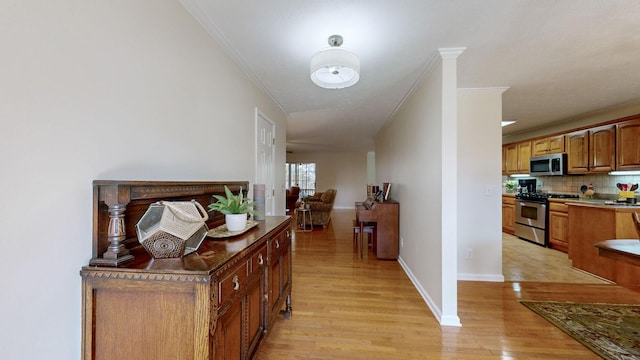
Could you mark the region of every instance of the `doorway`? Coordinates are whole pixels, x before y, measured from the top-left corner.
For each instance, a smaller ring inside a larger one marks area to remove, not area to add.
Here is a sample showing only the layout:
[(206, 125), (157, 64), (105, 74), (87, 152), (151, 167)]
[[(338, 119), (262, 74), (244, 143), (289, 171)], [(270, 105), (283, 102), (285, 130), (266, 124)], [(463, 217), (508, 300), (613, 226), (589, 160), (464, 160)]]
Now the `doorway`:
[(275, 181), (274, 176), (275, 132), (275, 124), (256, 108), (256, 175), (255, 184), (265, 184), (265, 216), (270, 216), (274, 215), (274, 201), (273, 197), (275, 192), (274, 185)]

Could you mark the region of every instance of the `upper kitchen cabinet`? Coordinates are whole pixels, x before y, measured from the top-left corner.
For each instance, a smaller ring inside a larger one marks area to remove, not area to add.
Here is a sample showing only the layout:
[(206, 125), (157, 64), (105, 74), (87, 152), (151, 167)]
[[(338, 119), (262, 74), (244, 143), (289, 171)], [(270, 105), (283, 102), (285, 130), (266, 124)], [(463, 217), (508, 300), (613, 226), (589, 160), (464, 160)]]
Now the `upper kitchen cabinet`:
[(616, 129), (615, 125), (606, 125), (573, 132), (566, 135), (566, 146), (568, 162), (567, 173), (572, 174), (599, 173), (603, 173), (611, 171), (615, 169), (615, 155)]
[(518, 162), (519, 164), (518, 169), (518, 173), (529, 173), (530, 168), (531, 146), (531, 141), (526, 141), (518, 143)]
[(557, 153), (561, 153), (565, 152), (565, 135), (559, 135), (557, 136), (552, 136), (532, 141), (532, 156), (537, 156)]
[(529, 163), (531, 155), (531, 140), (518, 143), (503, 145), (503, 174), (529, 173)]
[(616, 155), (615, 151), (616, 145), (616, 125), (607, 125), (589, 129), (589, 172), (595, 173), (600, 172), (608, 172), (616, 169)]
[(566, 134), (566, 145), (568, 165), (567, 166), (567, 173), (572, 174), (580, 174), (587, 173), (589, 169), (589, 133), (587, 129)]
[(616, 126), (617, 143), (616, 158), (616, 170), (636, 170), (640, 169), (640, 119), (636, 119), (619, 123)]
[(517, 173), (518, 163), (518, 159), (517, 144), (509, 144), (503, 146), (503, 174), (508, 174)]

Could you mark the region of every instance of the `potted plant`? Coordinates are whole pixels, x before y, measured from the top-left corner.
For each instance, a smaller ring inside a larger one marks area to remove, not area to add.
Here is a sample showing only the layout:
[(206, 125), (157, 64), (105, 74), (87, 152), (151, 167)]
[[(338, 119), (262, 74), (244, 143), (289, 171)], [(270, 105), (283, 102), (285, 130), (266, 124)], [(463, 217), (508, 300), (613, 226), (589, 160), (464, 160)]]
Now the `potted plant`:
[(517, 185), (518, 187), (518, 182), (515, 180), (506, 180), (503, 185), (504, 186), (507, 193), (514, 193), (516, 190)]
[(232, 232), (237, 231), (243, 231), (246, 227), (248, 214), (255, 215), (254, 202), (250, 199), (243, 196), (242, 187), (237, 195), (234, 195), (225, 184), (225, 196), (217, 195), (212, 196), (217, 199), (217, 202), (208, 205), (210, 211), (217, 211), (225, 215), (225, 221), (227, 226), (227, 230)]

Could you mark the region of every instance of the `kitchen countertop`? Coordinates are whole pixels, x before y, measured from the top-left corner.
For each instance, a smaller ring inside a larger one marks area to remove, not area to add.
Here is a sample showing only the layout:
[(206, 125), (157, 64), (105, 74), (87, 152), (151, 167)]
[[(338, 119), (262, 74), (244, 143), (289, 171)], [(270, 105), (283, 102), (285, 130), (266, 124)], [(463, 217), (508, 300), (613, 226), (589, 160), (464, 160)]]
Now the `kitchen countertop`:
[(607, 240), (596, 243), (595, 245), (599, 250), (599, 255), (627, 262), (631, 264), (640, 266), (640, 240), (636, 239), (615, 239), (611, 240)]
[(619, 209), (631, 209), (640, 208), (640, 203), (632, 204), (621, 202), (617, 202), (612, 200), (596, 199), (552, 199), (555, 201), (562, 200), (569, 205), (589, 206), (596, 207), (601, 207)]

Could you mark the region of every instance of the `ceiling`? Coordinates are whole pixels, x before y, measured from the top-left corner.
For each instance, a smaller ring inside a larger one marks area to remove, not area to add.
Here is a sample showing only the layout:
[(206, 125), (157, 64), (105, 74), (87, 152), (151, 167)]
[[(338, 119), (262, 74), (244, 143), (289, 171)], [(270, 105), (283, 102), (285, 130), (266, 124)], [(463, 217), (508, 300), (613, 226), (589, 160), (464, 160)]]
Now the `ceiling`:
[[(392, 116), (419, 81), (440, 48), (466, 47), (458, 59), (458, 87), (465, 88), (509, 87), (503, 96), (503, 119), (517, 119), (515, 124), (503, 128), (503, 135), (516, 134), (569, 120), (599, 110), (637, 102), (640, 98), (640, 1), (530, 0), (304, 0), (180, 0), (184, 6), (223, 47), (233, 59), (287, 114), (287, 152), (373, 151), (375, 134)], [(316, 52), (328, 46), (327, 39), (332, 34), (343, 35), (345, 47), (356, 53), (361, 61), (360, 81), (350, 88), (335, 90), (320, 88), (312, 83), (309, 76), (309, 61)]]

